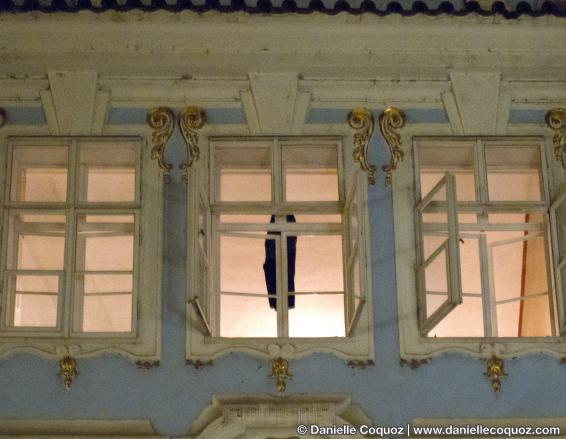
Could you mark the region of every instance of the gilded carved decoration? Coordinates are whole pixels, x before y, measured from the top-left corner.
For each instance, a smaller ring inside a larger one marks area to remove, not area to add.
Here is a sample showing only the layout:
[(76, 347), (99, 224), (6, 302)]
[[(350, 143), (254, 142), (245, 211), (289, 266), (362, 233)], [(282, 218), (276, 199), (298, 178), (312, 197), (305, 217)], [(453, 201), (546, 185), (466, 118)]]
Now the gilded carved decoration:
[(165, 183), (170, 183), (170, 172), (172, 168), (172, 165), (166, 162), (164, 156), (166, 144), (170, 139), (174, 129), (175, 123), (175, 116), (173, 111), (167, 107), (157, 107), (150, 110), (147, 115), (147, 122), (151, 128), (155, 130), (152, 135), (152, 139), (153, 147), (151, 151), (151, 158), (158, 161), (158, 165), (164, 174)]
[(375, 365), (374, 361), (372, 360), (350, 360), (348, 361), (347, 362), (347, 366), (353, 369), (360, 369), (362, 370)]
[(200, 150), (198, 146), (198, 130), (206, 124), (207, 120), (206, 113), (201, 107), (189, 106), (182, 110), (178, 117), (179, 126), (187, 147), (187, 159), (179, 166), (182, 172), (183, 182), (188, 183), (188, 170), (194, 162), (198, 160), (200, 155)]
[(414, 359), (408, 360), (404, 359), (400, 359), (400, 367), (404, 367), (405, 365), (409, 366), (412, 370), (415, 370), (421, 366), (428, 363), (430, 359)]
[(375, 128), (375, 119), (368, 108), (359, 107), (354, 109), (349, 113), (347, 118), (349, 126), (353, 129), (357, 131), (354, 135), (354, 144), (353, 157), (355, 161), (359, 162), (362, 170), (368, 174), (368, 180), (369, 184), (375, 184), (375, 179), (374, 174), (376, 170), (376, 166), (369, 163), (368, 154), (368, 147)]
[(501, 389), (501, 378), (508, 376), (504, 371), (504, 366), (503, 362), (499, 357), (493, 356), (492, 358), (487, 360), (486, 372), (483, 374), (491, 379), (492, 388), (497, 394)]
[(2, 108), (0, 108), (0, 128), (4, 126), (6, 124), (7, 120), (7, 116), (6, 111)]
[(59, 364), (60, 370), (58, 374), (62, 379), (65, 387), (69, 391), (74, 381), (79, 374), (76, 360), (72, 357), (66, 356), (60, 360)]
[(398, 164), (398, 163), (404, 159), (404, 152), (401, 147), (402, 145), (400, 133), (397, 131), (405, 126), (406, 120), (405, 114), (397, 108), (389, 107), (382, 112), (379, 117), (379, 126), (383, 137), (389, 147), (391, 156), (390, 162), (388, 165), (384, 165), (382, 168), (386, 175), (385, 180), (386, 186), (390, 186), (392, 182), (392, 175)]
[(545, 117), (546, 124), (554, 131), (553, 141), (555, 158), (562, 163), (562, 166), (566, 168), (566, 164), (564, 160), (566, 148), (566, 109), (562, 108), (559, 108), (548, 111)]
[(279, 393), (284, 393), (286, 389), (286, 383), (288, 379), (292, 376), (289, 372), (288, 360), (281, 357), (272, 360), (272, 372), (270, 377), (276, 379), (276, 386)]
[(144, 360), (139, 360), (137, 361), (136, 362), (136, 366), (141, 369), (148, 370), (152, 368), (157, 367), (161, 364), (159, 360), (150, 361)]

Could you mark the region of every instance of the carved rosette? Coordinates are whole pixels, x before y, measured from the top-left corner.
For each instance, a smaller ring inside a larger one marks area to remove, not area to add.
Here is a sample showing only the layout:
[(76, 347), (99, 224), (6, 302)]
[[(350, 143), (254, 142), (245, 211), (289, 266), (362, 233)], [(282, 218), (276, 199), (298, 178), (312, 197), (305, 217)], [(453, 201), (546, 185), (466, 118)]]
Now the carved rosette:
[(388, 107), (379, 115), (379, 125), (381, 133), (387, 144), (390, 150), (391, 157), (389, 165), (384, 165), (382, 168), (385, 173), (385, 180), (386, 186), (390, 186), (392, 182), (392, 175), (398, 164), (398, 163), (404, 159), (404, 152), (401, 147), (402, 145), (400, 133), (398, 131), (406, 125), (406, 116), (402, 111), (396, 108)]
[(281, 357), (279, 357), (272, 360), (272, 372), (270, 377), (276, 379), (276, 386), (279, 393), (284, 393), (286, 389), (286, 384), (287, 380), (291, 378), (292, 374), (289, 374), (289, 365), (287, 360)]
[(58, 375), (62, 378), (66, 390), (70, 390), (74, 380), (79, 374), (76, 360), (72, 357), (66, 356), (60, 360), (59, 365), (59, 371)]
[(7, 116), (6, 111), (2, 108), (0, 108), (0, 128), (1, 128), (6, 124), (7, 120)]
[(375, 179), (374, 174), (376, 170), (375, 166), (369, 163), (368, 154), (368, 147), (375, 128), (375, 119), (371, 112), (366, 108), (360, 107), (352, 110), (348, 115), (348, 123), (351, 128), (357, 131), (354, 135), (354, 146), (353, 155), (354, 161), (359, 162), (362, 170), (368, 174), (368, 180), (369, 184), (375, 184)]
[(495, 356), (487, 360), (486, 372), (483, 374), (491, 379), (492, 388), (497, 394), (501, 389), (501, 378), (508, 376), (504, 371), (504, 367), (503, 360)]
[(548, 111), (545, 117), (546, 125), (554, 131), (553, 143), (554, 147), (554, 153), (556, 160), (560, 161), (565, 169), (566, 167), (565, 159), (566, 141), (566, 109), (562, 108), (558, 108)]
[(200, 129), (206, 124), (207, 120), (206, 113), (201, 107), (189, 106), (182, 110), (178, 117), (179, 126), (187, 147), (187, 160), (179, 166), (182, 172), (183, 182), (188, 183), (188, 171), (192, 164), (200, 158), (200, 150), (198, 146), (198, 130)]
[(152, 142), (153, 146), (151, 152), (151, 158), (157, 160), (159, 168), (163, 171), (164, 177), (166, 183), (170, 183), (170, 172), (172, 168), (172, 165), (166, 162), (164, 157), (166, 145), (171, 137), (175, 126), (175, 114), (169, 107), (157, 107), (150, 110), (147, 115), (147, 122), (150, 127), (155, 130), (152, 134)]

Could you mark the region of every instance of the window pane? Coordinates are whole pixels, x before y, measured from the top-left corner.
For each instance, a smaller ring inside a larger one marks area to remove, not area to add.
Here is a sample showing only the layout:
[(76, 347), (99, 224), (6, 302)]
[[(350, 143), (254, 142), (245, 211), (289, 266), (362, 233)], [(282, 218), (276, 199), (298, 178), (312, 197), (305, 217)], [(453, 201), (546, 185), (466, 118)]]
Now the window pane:
[(216, 147), (214, 153), (216, 177), (216, 201), (271, 201), (271, 147)]
[(85, 295), (83, 298), (84, 302), (83, 319), (83, 332), (130, 332), (132, 324), (132, 294), (120, 294), (118, 295)]
[(342, 216), (339, 214), (326, 214), (322, 215), (316, 214), (297, 214), (293, 216), (295, 216), (297, 223), (338, 223), (338, 224), (342, 222)]
[[(276, 293), (275, 287), (276, 283), (275, 275), (276, 259), (276, 241), (272, 239), (262, 239), (260, 234), (258, 238), (220, 236), (220, 290), (226, 292), (241, 292), (263, 294), (267, 294), (268, 286), (273, 290), (272, 294)], [(264, 234), (265, 238), (269, 235)], [(267, 303), (267, 299), (263, 299)]]
[(455, 176), (456, 182), (456, 191), (458, 201), (470, 201), (476, 199), (475, 186), (475, 143), (457, 143), (449, 144), (446, 142), (437, 144), (435, 143), (419, 144), (417, 149), (420, 174), (421, 198), (425, 197), (444, 176), (447, 171)]
[(67, 180), (68, 150), (67, 146), (55, 147), (16, 146), (13, 150), (11, 188), (11, 200), (16, 201), (41, 202), (64, 202), (67, 197)]
[(223, 337), (277, 337), (277, 315), (276, 311), (270, 308), (267, 300), (263, 297), (235, 296), (221, 294), (221, 314), (220, 335)]
[(475, 238), (467, 237), (461, 240), (459, 245), (460, 251), (461, 277), (461, 284), (463, 293), (468, 293), (481, 294), (482, 290), (481, 282), (480, 259), (479, 240)]
[(8, 258), (7, 265), (9, 269), (32, 270), (62, 270), (64, 266), (65, 240), (65, 219), (64, 215), (36, 214), (24, 214), (16, 213), (10, 215), (10, 241), (8, 247)]
[(318, 292), (333, 291), (335, 292), (344, 291), (343, 282), (342, 237), (339, 235), (301, 235), (297, 237), (296, 252), (295, 278), (294, 283), (295, 291), (300, 292)]
[(133, 276), (129, 274), (84, 274), (84, 291), (86, 294), (93, 293), (106, 293), (131, 292), (133, 288)]
[(338, 167), (337, 151), (336, 147), (317, 147), (307, 146), (303, 147), (293, 146), (283, 146), (282, 151), (283, 173), (285, 184), (285, 201), (339, 201), (337, 166)]
[[(463, 303), (455, 308), (436, 326), (429, 333), (429, 337), (484, 337), (482, 300), (481, 297), (472, 297), (463, 295)], [(437, 300), (444, 301), (445, 297), (439, 296)]]
[(428, 292), (448, 292), (447, 269), (447, 256), (446, 249), (443, 249), (425, 269), (425, 290)]
[(345, 337), (344, 309), (344, 298), (343, 294), (334, 294), (332, 295), (295, 295), (295, 305), (294, 309), (289, 310), (289, 337)]
[(16, 291), (20, 293), (47, 292), (57, 293), (58, 291), (59, 277), (52, 275), (18, 275), (16, 278)]
[(218, 216), (221, 223), (270, 223), (270, 215), (247, 215), (227, 214), (223, 214)]
[(139, 151), (134, 144), (126, 144), (122, 143), (84, 144), (80, 146), (79, 187), (78, 191), (80, 200), (90, 202), (122, 202), (135, 201), (136, 171), (136, 157)]
[(488, 178), (489, 197), (490, 201), (534, 201), (541, 200), (541, 184), (540, 179), (541, 159), (539, 146), (523, 147), (489, 147), (485, 149)]
[(97, 215), (79, 215), (78, 220), (77, 247), (77, 269), (89, 271), (133, 271), (134, 245), (134, 232), (133, 215), (122, 215), (115, 219), (118, 221), (94, 222), (90, 220)]
[(14, 327), (55, 327), (57, 324), (57, 309), (58, 295), (16, 294), (15, 298)]

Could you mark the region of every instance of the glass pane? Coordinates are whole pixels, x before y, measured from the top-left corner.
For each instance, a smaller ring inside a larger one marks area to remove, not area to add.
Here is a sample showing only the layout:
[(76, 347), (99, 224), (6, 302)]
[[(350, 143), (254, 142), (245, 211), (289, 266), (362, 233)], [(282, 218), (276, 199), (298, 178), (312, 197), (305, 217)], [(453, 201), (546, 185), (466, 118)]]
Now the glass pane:
[(490, 224), (515, 224), (519, 223), (540, 224), (544, 224), (544, 218), (542, 214), (534, 213), (502, 213), (500, 214), (489, 214), (488, 216)]
[(425, 197), (444, 176), (447, 171), (455, 176), (456, 184), (457, 201), (471, 201), (476, 199), (475, 186), (475, 143), (462, 142), (454, 143), (443, 142), (441, 143), (435, 143), (419, 144), (417, 150), (420, 174), (421, 198)]
[(221, 309), (220, 336), (225, 337), (277, 337), (277, 315), (276, 311), (270, 308), (267, 300), (263, 297), (235, 296), (221, 294)]
[(45, 292), (58, 293), (59, 277), (52, 275), (16, 275), (16, 291), (20, 293), (29, 293), (38, 292), (45, 293)]
[[(529, 298), (523, 301), (519, 310), (519, 325), (517, 333), (521, 337), (543, 337), (552, 335), (550, 314), (549, 309), (548, 295), (544, 296), (541, 296)], [(506, 321), (503, 317), (501, 320)]]
[(295, 308), (289, 311), (289, 337), (345, 337), (344, 309), (344, 298), (343, 294), (334, 294), (332, 295), (295, 295)]
[(55, 147), (16, 146), (13, 150), (11, 188), (11, 200), (16, 201), (41, 202), (64, 202), (67, 197), (67, 180), (68, 150), (67, 146)]
[(84, 274), (84, 290), (85, 294), (116, 293), (132, 292), (133, 288), (133, 276), (129, 274)]
[(447, 241), (447, 232), (440, 231), (435, 234), (429, 234), (423, 235), (423, 257), (424, 255), (423, 261), (428, 259), (432, 254), (436, 250)]
[(447, 269), (447, 259), (446, 261), (447, 254), (446, 249), (443, 249), (428, 266), (424, 269), (425, 281), (425, 290), (428, 292), (448, 292)]
[(339, 201), (338, 180), (338, 163), (336, 147), (290, 146), (283, 146), (282, 151), (283, 174), (285, 183), (285, 201)]
[(216, 147), (214, 152), (216, 179), (216, 200), (221, 201), (271, 201), (271, 147)]
[(486, 158), (489, 195), (490, 201), (534, 201), (541, 200), (541, 183), (540, 179), (541, 159), (539, 146), (530, 146), (528, 147), (486, 147), (485, 154)]
[[(482, 300), (481, 297), (477, 297), (463, 296), (463, 302), (455, 308), (439, 323), (429, 332), (429, 337), (484, 337)], [(445, 297), (437, 296), (439, 301), (444, 301)]]
[[(276, 240), (268, 239), (226, 236), (220, 236), (220, 290), (226, 292), (240, 292), (265, 294), (270, 290), (276, 295)], [(264, 234), (265, 238), (269, 235)], [(263, 299), (267, 303), (267, 299)]]
[(270, 215), (245, 215), (227, 214), (223, 214), (218, 216), (221, 223), (270, 223)]
[(440, 306), (448, 300), (448, 293), (429, 294), (426, 294), (426, 315), (428, 319), (436, 311), (440, 308)]
[(461, 240), (459, 245), (460, 251), (461, 277), (461, 284), (463, 293), (470, 293), (481, 294), (482, 290), (481, 282), (480, 259), (479, 240), (475, 238), (467, 237)]
[(24, 214), (16, 213), (10, 215), (10, 241), (8, 247), (8, 259), (7, 264), (9, 269), (34, 270), (62, 270), (64, 266), (65, 238), (65, 217), (61, 215), (39, 214)]
[[(133, 271), (134, 245), (134, 232), (133, 215), (122, 215), (115, 219), (119, 221), (97, 222), (88, 221), (96, 215), (79, 215), (78, 220), (77, 247), (77, 269), (88, 271)], [(125, 218), (124, 222), (119, 218)]]
[[(333, 291), (335, 292), (344, 291), (343, 280), (342, 239), (341, 235), (301, 235), (297, 237), (295, 277), (294, 283), (295, 291), (302, 292), (318, 292)], [(290, 287), (289, 291), (294, 291)]]
[(83, 317), (83, 332), (130, 332), (132, 325), (132, 294), (119, 294), (117, 295), (85, 295), (83, 298), (84, 302)]
[(337, 214), (336, 215), (332, 214), (326, 214), (322, 215), (314, 214), (297, 214), (295, 216), (297, 223), (341, 223), (342, 219), (341, 215)]
[(85, 144), (80, 146), (79, 171), (79, 200), (90, 202), (127, 202), (135, 201), (136, 189), (136, 157), (139, 151), (134, 144), (127, 144), (123, 143)]
[(57, 324), (57, 307), (58, 297), (56, 294), (52, 295), (44, 294), (15, 294), (14, 327), (55, 327)]

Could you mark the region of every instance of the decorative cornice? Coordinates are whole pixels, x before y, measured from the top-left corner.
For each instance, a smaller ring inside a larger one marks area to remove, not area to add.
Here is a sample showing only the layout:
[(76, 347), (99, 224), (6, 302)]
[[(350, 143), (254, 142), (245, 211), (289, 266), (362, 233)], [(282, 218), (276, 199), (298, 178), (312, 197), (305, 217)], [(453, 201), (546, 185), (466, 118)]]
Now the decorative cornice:
[(62, 378), (66, 390), (70, 390), (74, 380), (79, 374), (76, 360), (72, 357), (66, 356), (60, 360), (59, 365), (59, 371), (58, 375)]
[(270, 377), (276, 379), (276, 386), (279, 393), (284, 393), (286, 389), (286, 383), (292, 376), (289, 372), (289, 365), (287, 360), (281, 357), (272, 360), (272, 372)]
[(482, 5), (483, 2), (467, 1), (461, 6), (460, 2), (442, 1), (435, 7), (431, 7), (424, 1), (414, 1), (408, 4), (397, 1), (388, 1), (383, 9), (377, 1), (365, 0), (356, 8), (345, 1), (336, 1), (329, 8), (321, 0), (285, 0), (281, 5), (275, 5), (269, 0), (259, 0), (250, 4), (237, 0), (231, 0), (229, 4), (222, 4), (216, 0), (206, 0), (200, 5), (187, 1), (166, 2), (161, 0), (129, 0), (123, 4), (113, 1), (82, 0), (70, 2), (62, 1), (40, 2), (33, 0), (24, 0), (20, 2), (10, 0), (0, 2), (0, 12), (23, 13), (32, 11), (51, 12), (77, 12), (87, 10), (94, 12), (139, 10), (149, 12), (159, 10), (178, 12), (189, 10), (199, 13), (214, 11), (225, 13), (244, 12), (251, 14), (261, 14), (270, 13), (274, 14), (293, 13), (306, 14), (315, 12), (332, 15), (342, 12), (357, 15), (365, 13), (381, 16), (394, 15), (407, 16), (420, 15), (439, 16), (437, 15), (466, 16), (472, 14), (483, 16), (501, 16), (507, 19), (514, 19), (524, 15), (535, 17), (550, 15), (561, 17), (566, 16), (566, 9), (556, 1), (545, 1), (539, 6), (536, 2), (519, 1), (514, 8), (502, 1), (493, 1), (491, 7)]
[(155, 130), (152, 135), (152, 139), (153, 147), (151, 151), (151, 158), (157, 160), (159, 168), (163, 171), (165, 182), (169, 184), (170, 178), (170, 172), (172, 168), (172, 165), (166, 162), (164, 156), (166, 145), (170, 138), (173, 132), (175, 124), (175, 116), (173, 111), (167, 107), (157, 107), (150, 110), (147, 115), (147, 122), (150, 127)]
[(7, 116), (6, 111), (2, 108), (0, 108), (0, 128), (1, 128), (6, 124), (7, 120)]
[(503, 360), (495, 356), (491, 357), (493, 358), (487, 360), (486, 371), (484, 375), (490, 378), (493, 391), (497, 393), (501, 390), (501, 378), (508, 376), (504, 371), (504, 365)]
[(208, 120), (205, 112), (202, 108), (194, 106), (190, 106), (183, 109), (178, 116), (178, 121), (181, 132), (187, 147), (187, 159), (182, 163), (179, 166), (182, 172), (183, 182), (188, 183), (188, 171), (192, 164), (200, 158), (200, 150), (198, 146), (198, 138), (199, 140), (198, 130), (204, 126)]
[(355, 161), (359, 162), (362, 170), (368, 174), (368, 180), (369, 184), (375, 184), (375, 179), (374, 174), (376, 170), (375, 166), (369, 163), (368, 154), (368, 147), (375, 128), (375, 120), (370, 110), (366, 108), (361, 107), (353, 109), (349, 114), (347, 118), (349, 126), (353, 129), (357, 131), (354, 135), (354, 144), (353, 157)]
[(379, 115), (379, 124), (381, 133), (386, 142), (389, 147), (391, 156), (390, 162), (388, 165), (384, 165), (382, 168), (386, 175), (385, 180), (386, 186), (390, 186), (392, 182), (392, 175), (397, 166), (398, 162), (403, 160), (404, 154), (402, 147), (401, 136), (396, 130), (403, 128), (406, 122), (406, 116), (402, 111), (396, 108), (388, 107)]
[(562, 163), (562, 167), (566, 167), (565, 160), (564, 162), (566, 147), (566, 109), (562, 108), (558, 108), (548, 111), (546, 114), (545, 119), (547, 126), (554, 131), (553, 141), (555, 158)]

